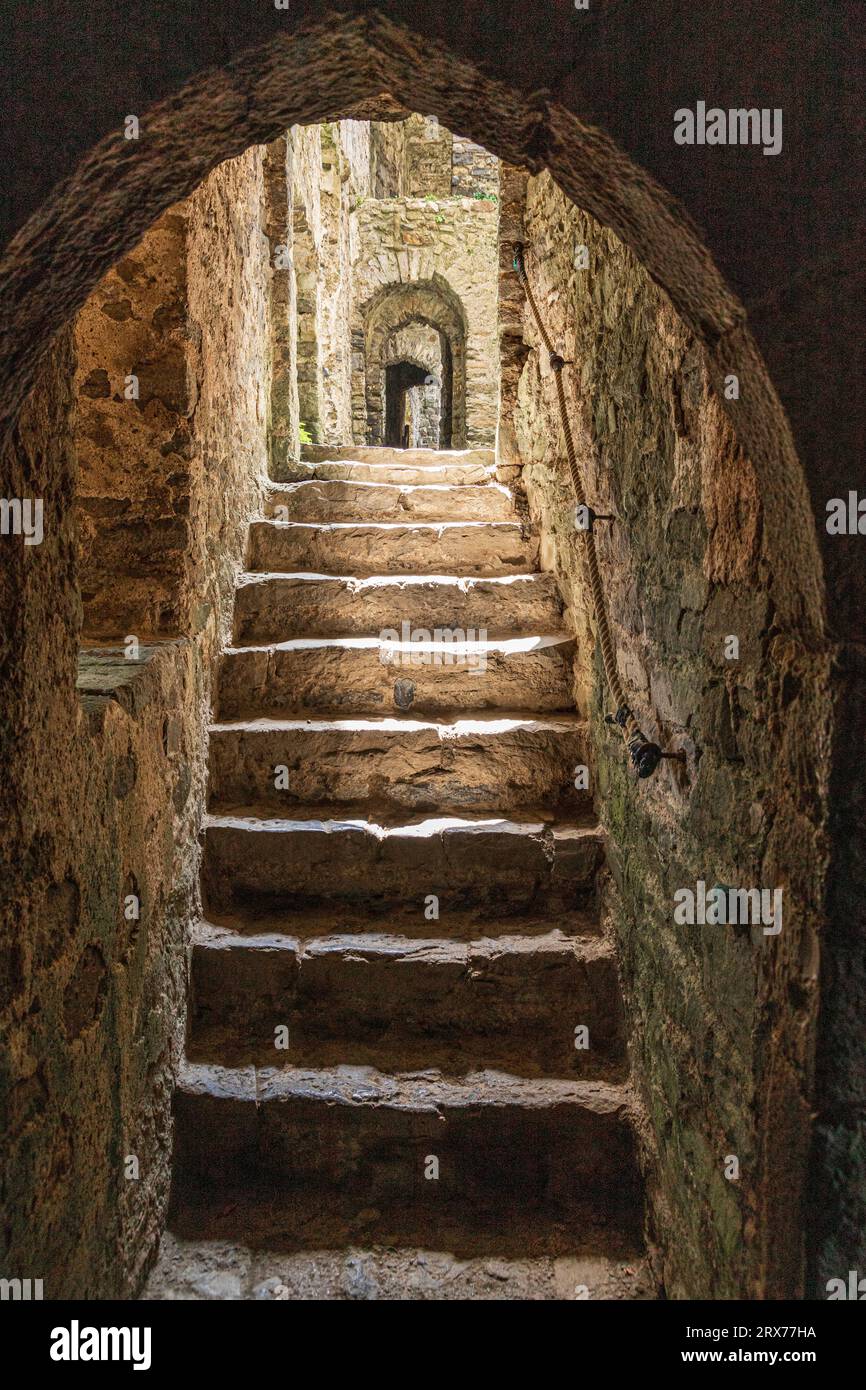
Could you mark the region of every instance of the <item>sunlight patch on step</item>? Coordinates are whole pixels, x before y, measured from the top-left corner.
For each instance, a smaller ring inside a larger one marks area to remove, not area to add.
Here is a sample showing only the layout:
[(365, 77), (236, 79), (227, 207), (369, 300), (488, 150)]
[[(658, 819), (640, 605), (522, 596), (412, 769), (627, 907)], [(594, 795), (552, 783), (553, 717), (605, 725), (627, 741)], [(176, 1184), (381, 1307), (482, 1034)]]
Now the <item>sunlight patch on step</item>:
[(473, 495), (483, 495), (487, 492), (496, 492), (509, 498), (511, 494), (510, 490), (502, 484), (492, 481), (482, 484), (460, 483), (396, 483), (362, 479), (338, 479), (315, 478), (284, 484), (270, 491), (270, 496), (277, 497), (316, 487), (349, 487), (361, 489), (396, 491), (402, 493), (414, 493), (419, 491), (451, 493), (470, 489)]
[(550, 576), (536, 571), (530, 571), (499, 576), (463, 576), (451, 574), (387, 574), (368, 576), (338, 575), (313, 571), (246, 571), (239, 574), (237, 588), (253, 586), (274, 581), (298, 581), (302, 583), (324, 583), (348, 586), (353, 593), (362, 593), (366, 590), (391, 589), (399, 591), (409, 586), (426, 585), (455, 588), (463, 594), (477, 588), (490, 585), (502, 587), (524, 584), (536, 586), (542, 583), (550, 583)]
[(259, 651), (282, 652), (292, 651), (337, 650), (377, 650), (392, 651), (396, 654), (427, 653), (457, 654), (482, 653), (490, 654), (499, 653), (507, 656), (538, 651), (551, 647), (571, 644), (573, 639), (565, 634), (498, 639), (474, 642), (425, 641), (413, 642), (384, 642), (376, 637), (299, 638), (277, 643), (225, 648), (224, 654)]
[(212, 723), (210, 733), (301, 732), (341, 734), (364, 733), (392, 733), (402, 736), (412, 733), (434, 732), (444, 741), (467, 736), (497, 736), (517, 732), (573, 732), (578, 725), (574, 719), (552, 718), (548, 720), (512, 716), (484, 718), (459, 718), (451, 721), (410, 719), (393, 717), (346, 719), (281, 719), (264, 717), (253, 719)]
[[(208, 814), (203, 819), (203, 829), (233, 829), (277, 833), (311, 832), (315, 833), (336, 834), (354, 831), (363, 833), (380, 840), (403, 837), (417, 839), (431, 839), (442, 834), (506, 834), (535, 837), (551, 831), (552, 827), (540, 822), (515, 822), (503, 817), (469, 819), (451, 816), (434, 817), (408, 825), (384, 826), (367, 819), (353, 818), (323, 820), (319, 819), (261, 818), (255, 816)], [(577, 830), (577, 834), (587, 834), (585, 830)]]

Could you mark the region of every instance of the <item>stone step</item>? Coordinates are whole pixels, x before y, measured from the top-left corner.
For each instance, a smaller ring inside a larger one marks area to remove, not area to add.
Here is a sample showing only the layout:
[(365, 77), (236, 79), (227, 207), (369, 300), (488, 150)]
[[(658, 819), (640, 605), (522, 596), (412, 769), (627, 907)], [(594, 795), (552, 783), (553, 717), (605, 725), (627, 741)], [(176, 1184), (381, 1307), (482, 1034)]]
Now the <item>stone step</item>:
[(538, 557), (538, 541), (518, 521), (414, 523), (395, 522), (361, 523), (352, 522), (320, 524), (266, 520), (254, 520), (249, 527), (249, 570), (287, 573), (301, 571), (364, 577), (384, 574), (493, 576), (534, 572)]
[[(504, 937), (494, 940), (411, 939), (392, 934), (336, 935), (304, 941), (275, 934), (245, 935), (200, 922), (193, 933), (191, 1018), (188, 1051), (191, 1058), (226, 1063), (327, 1065), (328, 1060), (378, 1065), (382, 1070), (436, 1067), (453, 1075), (491, 1066), (518, 1074), (606, 1076), (622, 1058), (622, 1035), (616, 962), (611, 948), (601, 937), (571, 938), (556, 929), (541, 937)], [(276, 1051), (276, 1030), (288, 1027), (288, 1049)], [(575, 1028), (587, 1028), (586, 1047), (576, 1048)]]
[[(274, 1243), (272, 1230), (261, 1231), (262, 1211), (238, 1202), (227, 1217), (242, 1236), (236, 1241), (226, 1241), (226, 1211), (205, 1197), (197, 1211), (184, 1213), (185, 1225), (198, 1227), (186, 1238), (167, 1230), (142, 1297), (144, 1301), (348, 1301), (576, 1301), (648, 1301), (659, 1296), (637, 1237), (601, 1229), (589, 1241), (581, 1231), (548, 1252), (538, 1253), (540, 1229), (531, 1223), (509, 1227), (507, 1251), (500, 1248), (503, 1237), (491, 1233), (478, 1254), (466, 1255), (466, 1218), (443, 1231), (441, 1212), (433, 1224), (429, 1208), (416, 1214), (414, 1231), (425, 1239), (425, 1246), (399, 1243), (393, 1235), (410, 1224), (403, 1213), (396, 1221), (390, 1207), (388, 1232), (371, 1229), (370, 1209), (347, 1214), (343, 1227), (309, 1200), (301, 1205), (288, 1239)], [(380, 1234), (389, 1237), (374, 1244)]]
[(496, 468), (494, 464), (463, 462), (411, 465), (400, 461), (396, 463), (339, 461), (327, 461), (318, 463), (306, 462), (282, 464), (283, 481), (295, 482), (316, 479), (397, 484), (456, 484), (462, 486), (495, 482)]
[(271, 818), (255, 809), (222, 815), (209, 814), (204, 818), (205, 838), (202, 872), (204, 899), (209, 911), (290, 910), (307, 903), (360, 902), (382, 911), (391, 904), (405, 908), (416, 903), (422, 913), (435, 895), (439, 911), (506, 903), (510, 912), (552, 912), (590, 903), (602, 851), (602, 834), (594, 825), (509, 819), (502, 817), (437, 817), (386, 826), (366, 818), (320, 819), (309, 813), (306, 818)]
[(265, 505), (266, 516), (283, 521), (329, 522), (422, 521), (509, 521), (515, 518), (513, 498), (508, 489), (494, 482), (482, 486), (443, 484), (428, 485), (394, 484), (370, 481), (308, 480), (270, 488)]
[(341, 461), (422, 467), (433, 467), (454, 464), (477, 464), (487, 467), (495, 466), (495, 450), (488, 448), (473, 448), (462, 450), (440, 450), (420, 448), (400, 449), (381, 446), (350, 445), (346, 446), (312, 444), (301, 446), (301, 458), (304, 462), (318, 464), (331, 461)]
[(295, 639), (276, 644), (227, 649), (220, 660), (218, 709), (220, 720), (291, 713), (389, 714), (399, 710), (426, 713), (445, 711), (530, 710), (541, 713), (573, 710), (574, 640), (561, 635), (468, 642), (387, 642), (374, 637)]
[[(416, 1073), (387, 1075), (370, 1068), (229, 1068), (187, 1061), (180, 1071), (175, 1096), (175, 1166), (181, 1180), (220, 1184), (264, 1178), (291, 1183), (294, 1199), (305, 1188), (316, 1188), (326, 1198), (364, 1191), (367, 1207), (410, 1199), (429, 1184), (437, 1202), (491, 1203), (504, 1193), (518, 1193), (525, 1208), (591, 1200), (611, 1213), (639, 1205), (629, 1089), (597, 1081), (525, 1078), (489, 1071), (454, 1079)], [(438, 1162), (438, 1180), (424, 1179), (432, 1158)]]
[(548, 573), (521, 574), (494, 578), (459, 578), (452, 576), (377, 576), (364, 579), (306, 573), (294, 574), (242, 574), (235, 596), (234, 631), (236, 643), (287, 639), (298, 636), (372, 636), (388, 630), (400, 630), (405, 621), (413, 629), (473, 631), (492, 638), (518, 635), (522, 632), (547, 632), (561, 630), (563, 608), (554, 577)]
[(457, 719), (447, 722), (406, 718), (307, 720), (262, 719), (212, 725), (210, 732), (210, 802), (212, 807), (257, 804), (270, 807), (277, 814), (291, 814), (299, 803), (339, 804), (368, 802), (371, 809), (383, 807), (413, 811), (514, 810), (542, 805), (549, 808), (576, 809), (588, 802), (588, 793), (578, 794), (573, 785), (575, 765), (586, 765), (586, 727), (576, 716), (546, 719), (508, 718)]
[[(208, 920), (200, 924), (201, 931), (243, 937), (277, 936), (302, 943), (322, 937), (399, 935), (408, 940), (429, 940), (433, 925), (423, 899), (404, 904), (336, 900), (315, 905), (301, 904), (298, 908), (285, 910), (265, 901), (255, 910), (210, 910)], [(569, 939), (598, 938), (601, 934), (597, 911), (591, 906), (558, 909), (554, 915), (515, 910), (505, 901), (458, 908), (444, 906), (434, 926), (438, 938), (468, 943), (508, 937), (520, 938), (545, 937), (556, 930)]]

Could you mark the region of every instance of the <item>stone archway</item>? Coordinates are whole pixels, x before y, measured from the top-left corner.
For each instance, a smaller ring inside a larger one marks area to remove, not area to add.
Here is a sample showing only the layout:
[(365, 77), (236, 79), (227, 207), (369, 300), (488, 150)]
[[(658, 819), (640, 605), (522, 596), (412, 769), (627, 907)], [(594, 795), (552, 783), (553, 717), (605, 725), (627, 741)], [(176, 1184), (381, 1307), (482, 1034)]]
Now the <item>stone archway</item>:
[[(414, 321), (389, 336), (385, 344), (384, 362), (386, 378), (385, 395), (386, 421), (389, 407), (389, 378), (394, 380), (398, 370), (415, 378), (407, 388), (413, 427), (410, 443), (412, 447), (451, 448), (453, 431), (452, 412), (453, 377), (450, 346), (444, 332), (428, 325)], [(393, 429), (390, 434), (386, 425), (386, 443), (401, 443)]]
[(476, 402), (467, 400), (466, 362), (466, 318), (458, 297), (440, 277), (430, 281), (384, 286), (361, 308), (353, 335), (355, 342), (363, 342), (363, 352), (355, 355), (353, 401), (364, 404), (364, 414), (356, 416), (353, 429), (356, 442), (376, 445), (385, 442), (386, 368), (397, 360), (413, 360), (435, 373), (437, 363), (415, 353), (406, 358), (406, 343), (399, 358), (401, 340), (413, 326), (426, 328), (438, 336), (440, 341), (439, 361), (443, 374), (441, 437), (450, 441), (442, 447), (464, 448), (473, 436), (469, 429), (470, 411)]
[[(4, 304), (2, 370), (5, 435), (14, 447), (4, 460), (10, 493), (23, 495), (31, 478), (53, 507), (62, 508), (71, 467), (58, 449), (28, 452), (33, 433), (15, 434), (19, 410), (54, 339), (100, 277), (132, 247), (161, 212), (188, 193), (220, 161), (276, 137), (287, 125), (358, 113), (387, 89), (398, 101), (439, 116), (512, 162), (551, 170), (562, 188), (633, 250), (705, 348), (717, 389), (729, 373), (750, 385), (736, 402), (723, 401), (737, 436), (754, 461), (773, 578), (773, 624), (780, 635), (793, 626), (817, 649), (824, 643), (823, 574), (806, 489), (784, 413), (747, 325), (744, 308), (727, 287), (688, 214), (598, 128), (577, 116), (568, 103), (526, 84), (497, 82), (469, 62), (460, 50), (412, 32), (375, 13), (361, 17), (331, 13), (291, 33), (256, 32), (260, 48), (239, 44), (236, 57), (216, 70), (209, 49), (192, 65), (186, 86), (153, 87), (141, 119), (149, 139), (136, 149), (98, 122), (80, 146), (88, 152), (16, 235), (0, 268)], [(8, 682), (3, 702), (9, 728), (27, 728), (26, 700), (64, 696), (77, 621), (67, 567), (69, 540), (59, 525), (43, 553), (40, 580), (54, 583), (52, 619), (61, 637), (51, 650), (25, 621), (34, 612), (36, 575), (17, 558), (10, 561), (3, 598), (10, 608)], [(801, 1012), (789, 1026), (778, 1008), (795, 968), (792, 957), (761, 979), (761, 998), (789, 1043), (794, 1031), (814, 1026)], [(783, 1046), (758, 1082), (756, 1103), (768, 1122), (788, 1086)], [(26, 739), (8, 763), (7, 796), (33, 794)], [(761, 1159), (766, 1181), (778, 1184), (778, 1149), (770, 1135)], [(800, 408), (801, 436), (818, 457), (814, 433)], [(780, 776), (792, 751), (777, 727)], [(816, 732), (816, 713), (805, 700), (800, 719)]]

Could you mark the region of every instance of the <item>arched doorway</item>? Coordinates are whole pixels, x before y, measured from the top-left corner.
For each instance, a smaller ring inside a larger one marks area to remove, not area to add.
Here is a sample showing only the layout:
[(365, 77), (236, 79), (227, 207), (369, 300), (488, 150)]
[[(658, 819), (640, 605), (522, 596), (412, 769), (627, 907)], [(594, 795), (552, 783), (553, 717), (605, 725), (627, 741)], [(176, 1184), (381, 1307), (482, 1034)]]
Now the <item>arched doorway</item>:
[[(467, 400), (466, 369), (466, 319), (457, 296), (443, 280), (385, 286), (362, 308), (356, 341), (362, 340), (365, 348), (356, 361), (353, 397), (366, 403), (366, 420), (355, 420), (355, 441), (375, 445), (402, 442), (402, 426), (397, 437), (388, 441), (386, 423), (389, 370), (399, 362), (414, 363), (434, 380), (426, 384), (423, 376), (411, 385), (435, 393), (439, 411), (438, 448), (464, 448), (467, 440), (467, 417), (475, 402)], [(396, 384), (397, 377), (392, 371), (391, 380)]]

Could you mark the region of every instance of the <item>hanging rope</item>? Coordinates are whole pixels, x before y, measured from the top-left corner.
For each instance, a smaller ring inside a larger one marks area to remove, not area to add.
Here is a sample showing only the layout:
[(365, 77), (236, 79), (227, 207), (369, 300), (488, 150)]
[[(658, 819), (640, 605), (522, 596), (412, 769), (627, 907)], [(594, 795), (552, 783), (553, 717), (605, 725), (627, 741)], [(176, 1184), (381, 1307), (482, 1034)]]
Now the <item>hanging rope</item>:
[(610, 629), (606, 601), (599, 568), (593, 528), (595, 520), (612, 520), (598, 514), (588, 505), (569, 420), (563, 376), (564, 359), (555, 351), (538, 309), (525, 269), (523, 245), (515, 243), (513, 265), (525, 294), (540, 335), (549, 355), (550, 367), (554, 374), (560, 415), (565, 439), (569, 467), (576, 503), (586, 521), (586, 527), (578, 530), (584, 539), (583, 553), (586, 576), (590, 590), (606, 678), (617, 713), (607, 719), (621, 728), (631, 760), (640, 778), (647, 778), (655, 771), (663, 757), (683, 758), (681, 753), (666, 754), (655, 744), (648, 741), (642, 732), (628, 704), (619, 677)]

